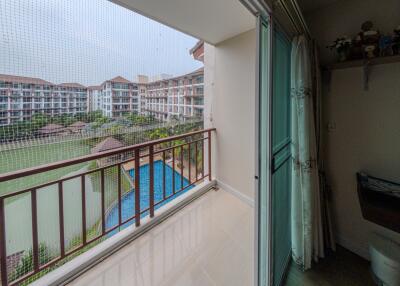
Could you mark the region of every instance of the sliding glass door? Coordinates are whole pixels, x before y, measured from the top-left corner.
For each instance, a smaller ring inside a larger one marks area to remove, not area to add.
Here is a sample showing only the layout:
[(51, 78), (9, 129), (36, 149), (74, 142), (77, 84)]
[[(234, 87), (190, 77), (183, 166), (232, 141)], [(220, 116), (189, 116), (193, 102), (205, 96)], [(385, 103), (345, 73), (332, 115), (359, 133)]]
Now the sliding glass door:
[(273, 42), (272, 79), (273, 84), (272, 101), (272, 155), (271, 159), (272, 195), (272, 200), (271, 204), (272, 212), (272, 245), (273, 285), (280, 285), (285, 275), (285, 271), (290, 259), (291, 250), (290, 215), (291, 159), (291, 134), (290, 125), (291, 121), (290, 112), (290, 59), (291, 47), (290, 43), (281, 31), (275, 28), (273, 34), (274, 41)]
[(258, 199), (259, 215), (258, 219), (259, 235), (258, 251), (259, 255), (259, 285), (281, 285), (285, 275), (286, 268), (290, 260), (291, 246), (290, 221), (290, 180), (291, 176), (290, 99), (290, 59), (291, 47), (290, 42), (278, 28), (271, 26), (271, 21), (267, 22), (260, 20), (259, 47), (260, 51), (259, 56), (259, 135), (259, 188)]

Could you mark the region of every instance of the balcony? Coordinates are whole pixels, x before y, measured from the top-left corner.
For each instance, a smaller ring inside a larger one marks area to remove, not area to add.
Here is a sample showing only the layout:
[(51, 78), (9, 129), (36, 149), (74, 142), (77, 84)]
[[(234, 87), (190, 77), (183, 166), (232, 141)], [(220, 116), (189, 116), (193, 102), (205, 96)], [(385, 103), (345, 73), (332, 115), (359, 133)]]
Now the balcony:
[(186, 285), (194, 286), (217, 285), (253, 285), (253, 208), (223, 189), (216, 191), (211, 190), (186, 207), (175, 214), (159, 225), (149, 231), (100, 263), (81, 276), (70, 282), (68, 286), (120, 285), (139, 285), (143, 286), (156, 285)]
[[(207, 129), (136, 145), (105, 150), (95, 147), (89, 155), (28, 169), (20, 170), (0, 175), (0, 184), (3, 188), (12, 181), (28, 178), (35, 183), (28, 186), (24, 183), (21, 190), (12, 190), (0, 197), (0, 269), (2, 285), (16, 285), (41, 276), (51, 270), (58, 268), (36, 283), (44, 283), (45, 279), (69, 279), (85, 266), (92, 265), (101, 256), (109, 256), (112, 261), (121, 254), (110, 255), (119, 247), (123, 253), (129, 253), (138, 248), (148, 250), (148, 245), (159, 240), (156, 234), (175, 225), (188, 223), (187, 227), (177, 233), (178, 238), (170, 237), (174, 242), (181, 241), (182, 253), (176, 252), (174, 258), (166, 254), (170, 249), (166, 241), (159, 242), (156, 247), (165, 250), (164, 258), (177, 264), (192, 259), (202, 246), (203, 253), (198, 259), (199, 279), (204, 279), (204, 259), (214, 259), (216, 266), (223, 257), (228, 258), (232, 250), (240, 246), (235, 233), (240, 232), (234, 225), (237, 219), (242, 219), (242, 215), (248, 219), (249, 211), (245, 211), (246, 207), (223, 191), (207, 194), (188, 208), (174, 214), (178, 210), (214, 186), (211, 175), (211, 142), (214, 129)], [(65, 168), (78, 167), (79, 171), (62, 177), (53, 175), (57, 172), (63, 174)], [(238, 253), (236, 257), (238, 272), (243, 262)], [(166, 222), (147, 232), (153, 226), (170, 216)], [(88, 285), (78, 279), (75, 285)], [(155, 237), (153, 241), (146, 241), (146, 237)], [(163, 257), (152, 253), (153, 259)], [(212, 279), (219, 280), (218, 271)], [(238, 209), (244, 210), (233, 214), (229, 213)], [(143, 261), (143, 271), (149, 262)], [(72, 262), (75, 271), (69, 271)], [(215, 268), (209, 268), (211, 277)], [(71, 259), (67, 267), (62, 265)], [(252, 268), (245, 268), (247, 274)], [(196, 242), (195, 237), (202, 233)], [(106, 267), (100, 264), (96, 267)], [(209, 241), (209, 248), (205, 248)]]
[(143, 110), (151, 113), (162, 114), (168, 114), (168, 113), (167, 111), (157, 110), (155, 110), (146, 108)]

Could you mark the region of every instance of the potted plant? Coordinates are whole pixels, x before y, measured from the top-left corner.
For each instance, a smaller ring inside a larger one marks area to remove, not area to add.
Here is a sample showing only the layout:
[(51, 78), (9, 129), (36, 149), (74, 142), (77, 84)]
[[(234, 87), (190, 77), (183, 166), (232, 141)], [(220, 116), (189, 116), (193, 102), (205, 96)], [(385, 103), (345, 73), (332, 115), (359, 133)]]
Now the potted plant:
[(350, 56), (350, 53), (352, 44), (352, 40), (349, 38), (345, 36), (344, 37), (338, 38), (334, 41), (332, 45), (328, 46), (331, 50), (335, 49), (338, 55), (338, 60), (341, 62), (348, 60)]

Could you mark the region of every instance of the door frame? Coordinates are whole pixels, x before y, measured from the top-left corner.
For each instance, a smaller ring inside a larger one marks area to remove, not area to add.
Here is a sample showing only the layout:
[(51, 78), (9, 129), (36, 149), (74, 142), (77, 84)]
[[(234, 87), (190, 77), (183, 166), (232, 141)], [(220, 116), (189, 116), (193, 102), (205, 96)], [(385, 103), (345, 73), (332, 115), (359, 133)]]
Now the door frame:
[[(273, 265), (272, 261), (273, 257), (272, 253), (274, 241), (273, 240), (272, 217), (272, 175), (273, 171), (272, 160), (273, 155), (272, 146), (272, 127), (273, 87), (273, 66), (274, 60), (273, 58), (275, 37), (273, 36), (276, 29), (279, 29), (280, 33), (291, 43), (290, 37), (280, 24), (275, 20), (271, 11), (262, 11), (257, 14), (256, 33), (256, 78), (255, 123), (255, 171), (255, 236), (254, 245), (255, 261), (256, 265), (255, 270), (255, 286), (264, 286), (260, 280), (260, 239), (259, 218), (261, 206), (260, 195), (261, 186), (260, 173), (261, 167), (260, 148), (261, 144), (260, 129), (262, 127), (260, 122), (261, 110), (260, 102), (261, 96), (261, 43), (261, 25), (269, 25), (268, 56), (269, 60), (268, 65), (268, 84), (266, 108), (268, 121), (267, 126), (267, 152), (266, 156), (267, 162), (266, 184), (267, 188), (267, 217), (266, 221), (267, 249), (266, 251), (267, 259), (265, 272), (267, 276), (266, 279), (267, 286), (273, 285)], [(286, 266), (287, 270), (290, 260), (290, 255), (289, 255)], [(286, 269), (285, 275), (288, 273)]]
[(266, 17), (259, 14), (257, 17), (256, 32), (257, 36), (256, 69), (256, 101), (255, 99), (256, 109), (255, 116), (256, 128), (255, 132), (256, 138), (255, 142), (256, 164), (255, 168), (256, 172), (255, 177), (256, 182), (255, 187), (255, 237), (255, 258), (256, 262), (255, 273), (255, 286), (261, 286), (260, 275), (260, 243), (259, 218), (261, 206), (260, 197), (259, 193), (261, 188), (260, 172), (261, 166), (260, 149), (261, 143), (260, 130), (262, 126), (260, 122), (261, 111), (262, 112), (260, 103), (261, 95), (261, 51), (261, 25), (269, 25), (268, 50), (268, 54), (269, 62), (267, 71), (268, 75), (268, 89), (266, 99), (266, 109), (268, 119), (267, 128), (267, 152), (266, 157), (268, 163), (266, 173), (267, 198), (266, 200), (267, 206), (266, 233), (267, 237), (266, 252), (267, 257), (265, 273), (267, 286), (272, 285), (273, 281), (272, 255), (272, 248), (273, 244), (272, 237), (272, 167), (270, 163), (272, 156), (272, 97), (273, 91), (272, 68), (273, 42), (273, 34), (274, 24), (271, 16)]

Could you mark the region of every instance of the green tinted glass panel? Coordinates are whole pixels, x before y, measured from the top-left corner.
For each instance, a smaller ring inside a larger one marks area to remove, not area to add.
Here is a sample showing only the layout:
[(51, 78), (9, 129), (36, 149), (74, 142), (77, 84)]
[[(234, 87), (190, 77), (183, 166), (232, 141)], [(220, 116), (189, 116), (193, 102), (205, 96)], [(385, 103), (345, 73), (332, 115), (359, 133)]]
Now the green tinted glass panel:
[(273, 34), (274, 38), (273, 45), (273, 65), (272, 76), (273, 80), (272, 109), (272, 209), (272, 251), (273, 285), (280, 285), (283, 278), (286, 266), (290, 255), (291, 247), (290, 220), (290, 168), (291, 164), (290, 143), (290, 58), (291, 48), (290, 43), (279, 30), (274, 30)]

